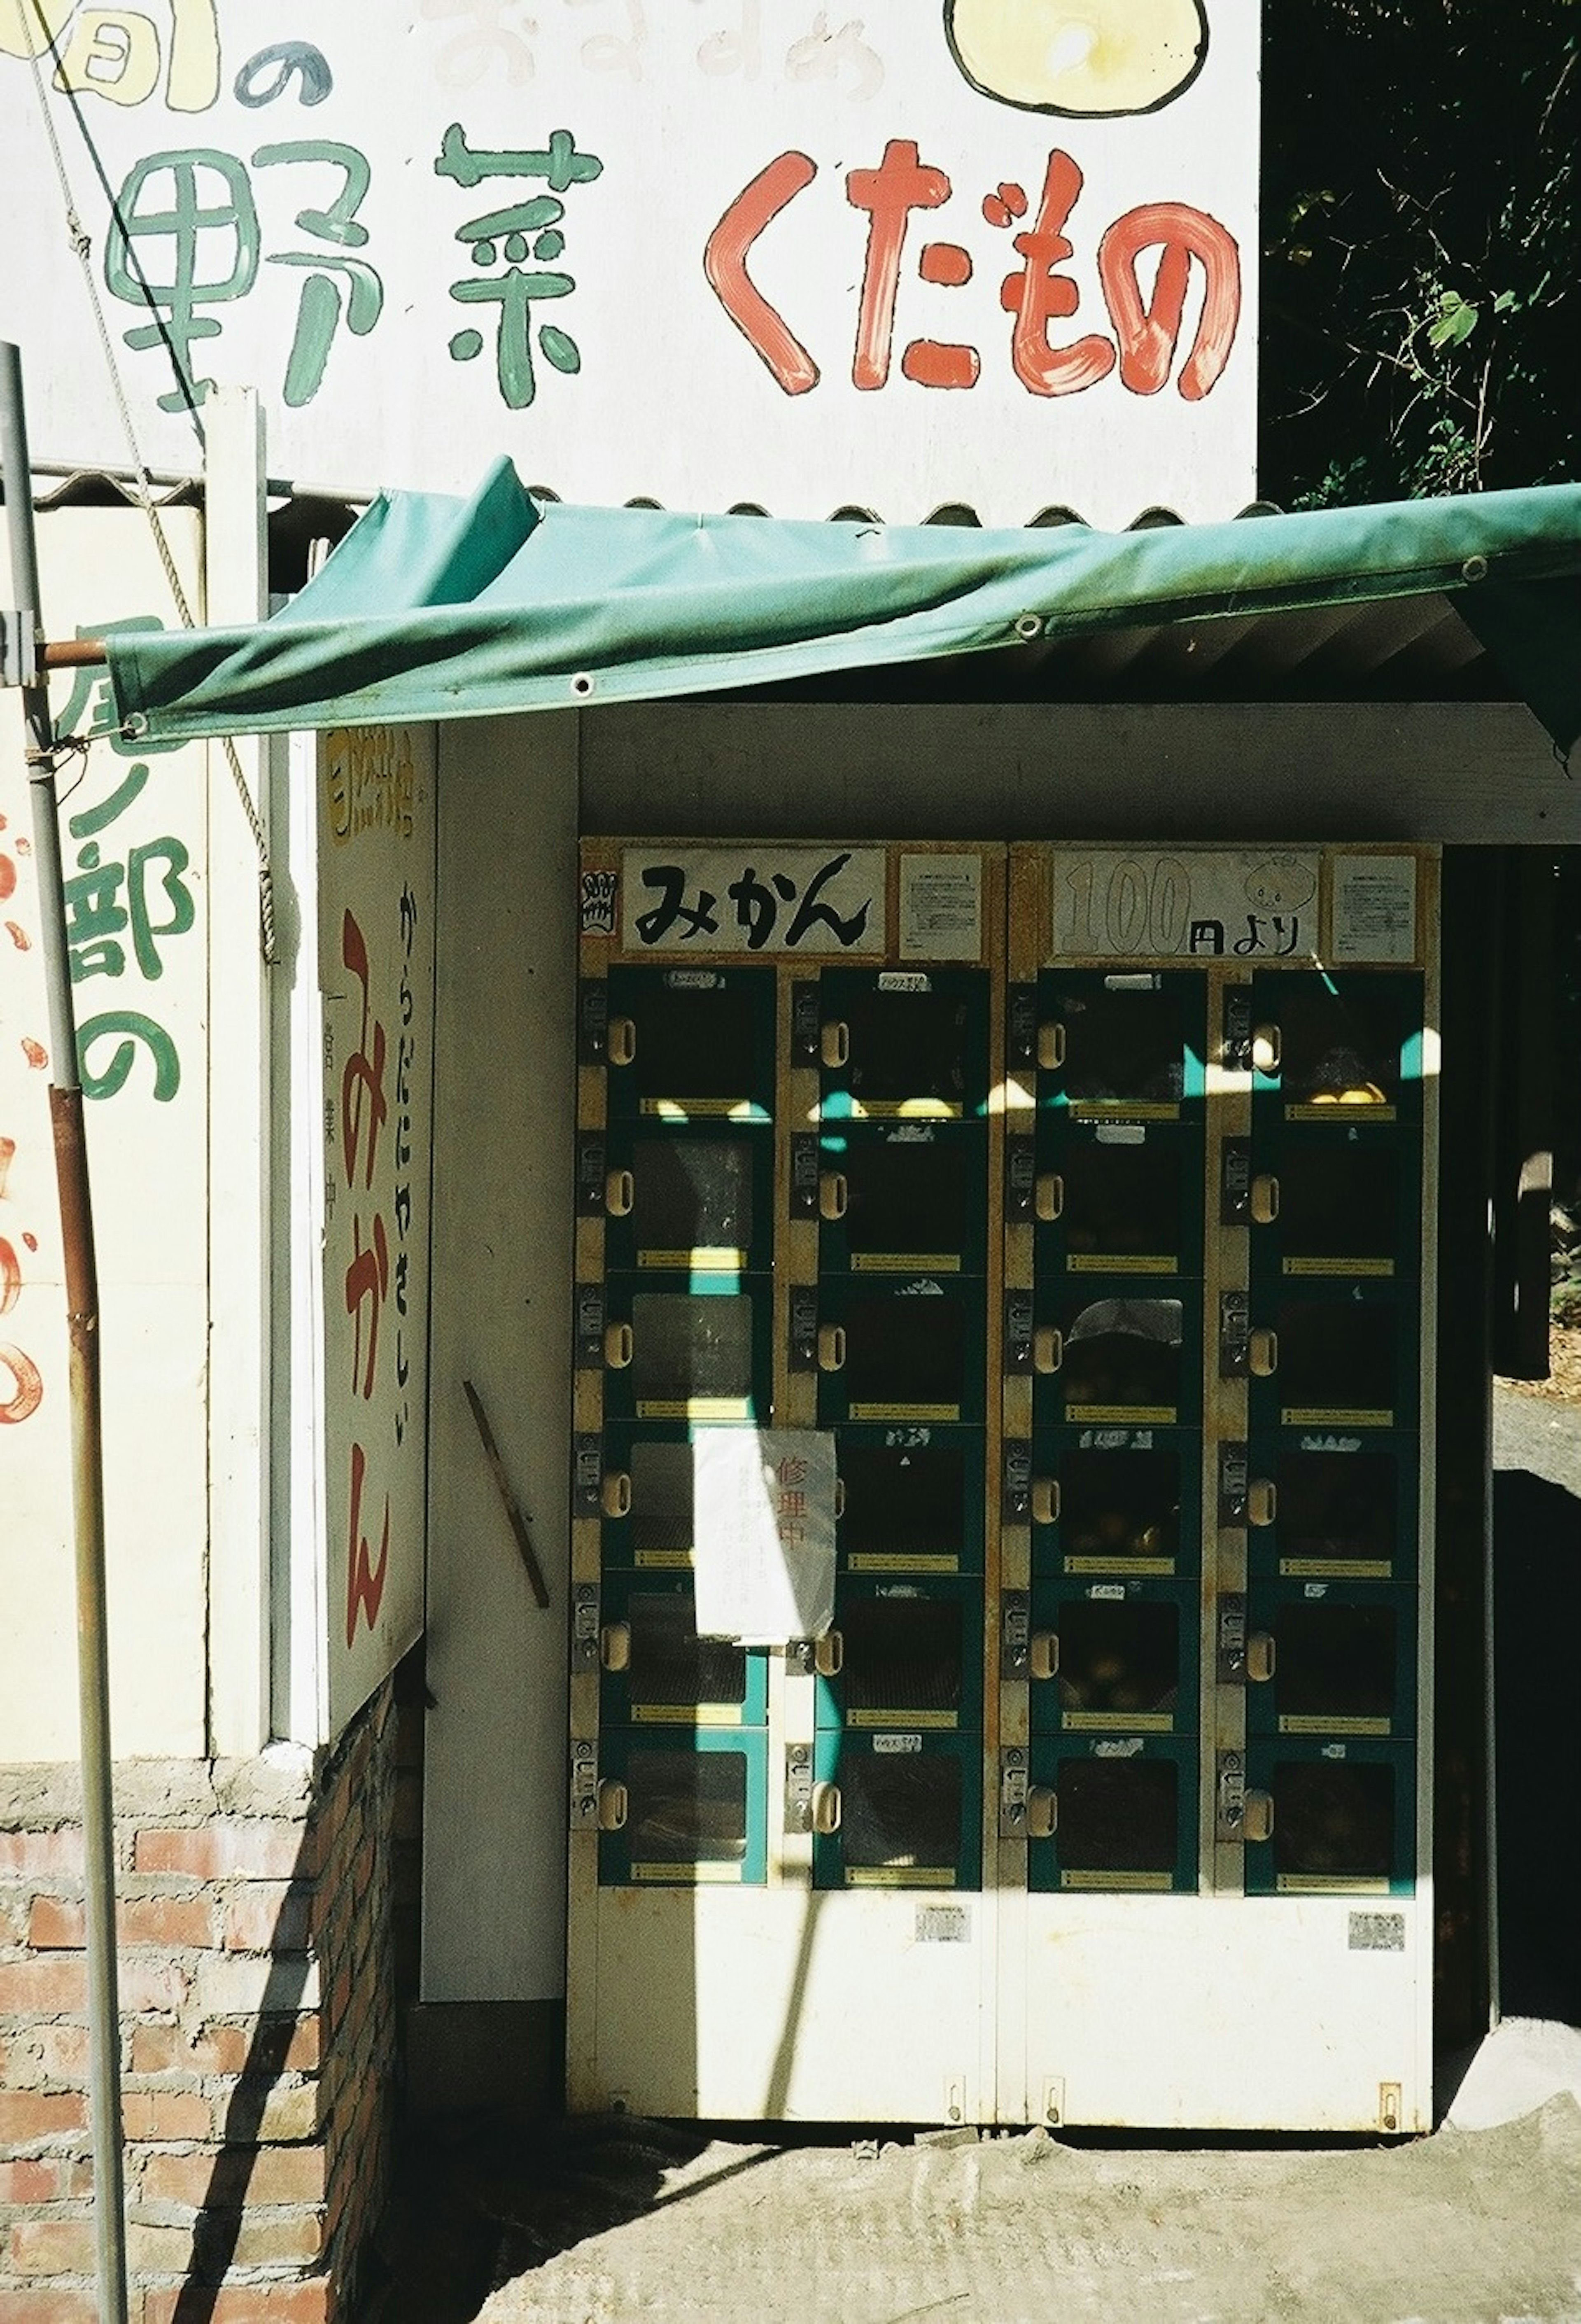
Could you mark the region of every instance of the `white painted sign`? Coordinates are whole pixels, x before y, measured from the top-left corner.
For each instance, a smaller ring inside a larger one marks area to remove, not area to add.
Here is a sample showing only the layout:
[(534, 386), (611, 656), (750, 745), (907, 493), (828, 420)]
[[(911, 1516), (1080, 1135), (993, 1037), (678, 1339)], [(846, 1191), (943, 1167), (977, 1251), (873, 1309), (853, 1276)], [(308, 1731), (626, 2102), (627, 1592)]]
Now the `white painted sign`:
[(824, 1635), (833, 1619), (835, 1572), (835, 1452), (833, 1434), (812, 1430), (699, 1429), (694, 1443), (696, 1621), (699, 1634), (768, 1646)]
[[(769, 842), (731, 848), (625, 849), (620, 873), (622, 943), (628, 951), (663, 954), (777, 954), (882, 955), (886, 948), (886, 856), (883, 848), (796, 847)], [(582, 926), (584, 934), (603, 933), (605, 918), (612, 925), (613, 903), (604, 873), (582, 874)]]
[(433, 1014), (435, 810), (430, 734), (421, 729), (336, 730), (320, 743), (319, 973), (323, 996), (325, 1090), (324, 1368), (330, 1733), (337, 1733), (418, 1636), (423, 1624), (427, 1480), (427, 1376)]
[[(69, 944), (99, 1263), (113, 1740), (118, 1756), (188, 1756), (206, 1749), (207, 1668), (209, 1101), (209, 837), (205, 749), (101, 742), (61, 761), (58, 780)], [(53, 1073), (40, 945), (41, 916), (18, 696), (0, 695), (0, 1761), (71, 1758), (78, 1748), (68, 1350), (57, 1193), (47, 1093)], [(40, 521), (45, 622), (55, 637), (174, 623), (170, 590), (144, 518), (133, 511), (68, 510)], [(51, 689), (58, 731), (70, 736), (90, 724), (104, 674), (86, 671)], [(199, 527), (191, 511), (166, 510), (164, 526), (188, 593), (198, 595)], [(216, 1127), (215, 1177), (223, 1186), (227, 1136), (257, 1138), (257, 1122)]]
[(1121, 851), (1052, 851), (1052, 957), (1230, 959), (1252, 964), (1317, 958), (1319, 937), (1320, 858), (1316, 852)]
[[(1256, 1), (863, 0), (859, 9), (770, 0), (396, 0), (374, 11), (289, 10), (278, 0), (151, 0), (147, 11), (69, 0), (0, 0), (0, 189), (29, 232), (10, 238), (0, 279), (0, 333), (24, 346), (39, 457), (119, 463), (125, 454), (42, 123), (51, 116), (133, 407), (155, 466), (192, 467), (205, 383), (255, 385), (268, 406), (273, 472), (350, 487), (467, 488), (495, 452), (570, 499), (827, 515), (843, 506), (912, 521), (955, 502), (1001, 525), (1061, 504), (1111, 527), (1161, 502), (1194, 519), (1230, 516), (1255, 493), (1259, 22)], [(32, 78), (41, 23), (55, 43)]]

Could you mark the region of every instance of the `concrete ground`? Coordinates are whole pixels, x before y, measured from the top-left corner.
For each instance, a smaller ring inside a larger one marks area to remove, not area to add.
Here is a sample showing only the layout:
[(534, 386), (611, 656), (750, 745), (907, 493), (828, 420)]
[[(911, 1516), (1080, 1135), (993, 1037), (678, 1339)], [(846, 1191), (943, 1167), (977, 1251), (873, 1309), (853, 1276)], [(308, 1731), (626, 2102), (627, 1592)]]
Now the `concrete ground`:
[(949, 2132), (785, 2143), (623, 2118), (528, 2126), (498, 2116), (450, 2123), (411, 2157), (408, 2187), (381, 2238), (388, 2275), (365, 2324), (1581, 2324), (1581, 2031), (1511, 2020), (1477, 2052), (1443, 2128), (1418, 2142), (1310, 2146), (1292, 2141), (1148, 2146), (1088, 2135)]

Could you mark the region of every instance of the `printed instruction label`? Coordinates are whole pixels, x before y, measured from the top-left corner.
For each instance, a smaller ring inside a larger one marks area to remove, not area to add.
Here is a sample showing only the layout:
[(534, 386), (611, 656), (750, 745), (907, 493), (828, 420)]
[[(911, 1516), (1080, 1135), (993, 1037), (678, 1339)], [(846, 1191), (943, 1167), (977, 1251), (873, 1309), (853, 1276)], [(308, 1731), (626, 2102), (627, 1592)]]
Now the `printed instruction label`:
[(981, 864), (978, 855), (902, 855), (899, 869), (899, 954), (903, 960), (980, 960), (982, 945)]
[(1331, 957), (1337, 962), (1412, 963), (1416, 956), (1416, 908), (1417, 864), (1414, 857), (1338, 856), (1333, 863)]

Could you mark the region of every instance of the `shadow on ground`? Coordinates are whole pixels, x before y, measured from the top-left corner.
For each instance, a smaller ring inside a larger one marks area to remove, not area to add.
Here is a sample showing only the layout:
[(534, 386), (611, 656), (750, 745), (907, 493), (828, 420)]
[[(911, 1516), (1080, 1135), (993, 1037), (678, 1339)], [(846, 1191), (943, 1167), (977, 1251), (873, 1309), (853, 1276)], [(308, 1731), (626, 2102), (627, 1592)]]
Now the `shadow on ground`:
[(623, 2116), (529, 2120), (498, 2109), (450, 2117), (408, 2131), (394, 2194), (376, 2238), (359, 2324), (471, 2324), (491, 2293), (584, 2241), (758, 2165), (781, 2149), (764, 2146), (716, 2171), (672, 2185), (718, 2139), (718, 2126), (682, 2126)]

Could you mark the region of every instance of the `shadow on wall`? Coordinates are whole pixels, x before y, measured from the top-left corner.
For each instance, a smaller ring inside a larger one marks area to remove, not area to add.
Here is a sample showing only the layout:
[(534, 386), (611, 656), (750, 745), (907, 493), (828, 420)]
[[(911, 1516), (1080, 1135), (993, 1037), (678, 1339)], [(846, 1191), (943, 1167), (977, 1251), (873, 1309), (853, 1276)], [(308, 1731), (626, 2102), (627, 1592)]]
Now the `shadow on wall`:
[(1495, 1471), (1494, 1481), (1496, 1798), (1501, 2006), (1503, 2014), (1581, 2024), (1581, 1501), (1562, 1487), (1522, 1470)]

